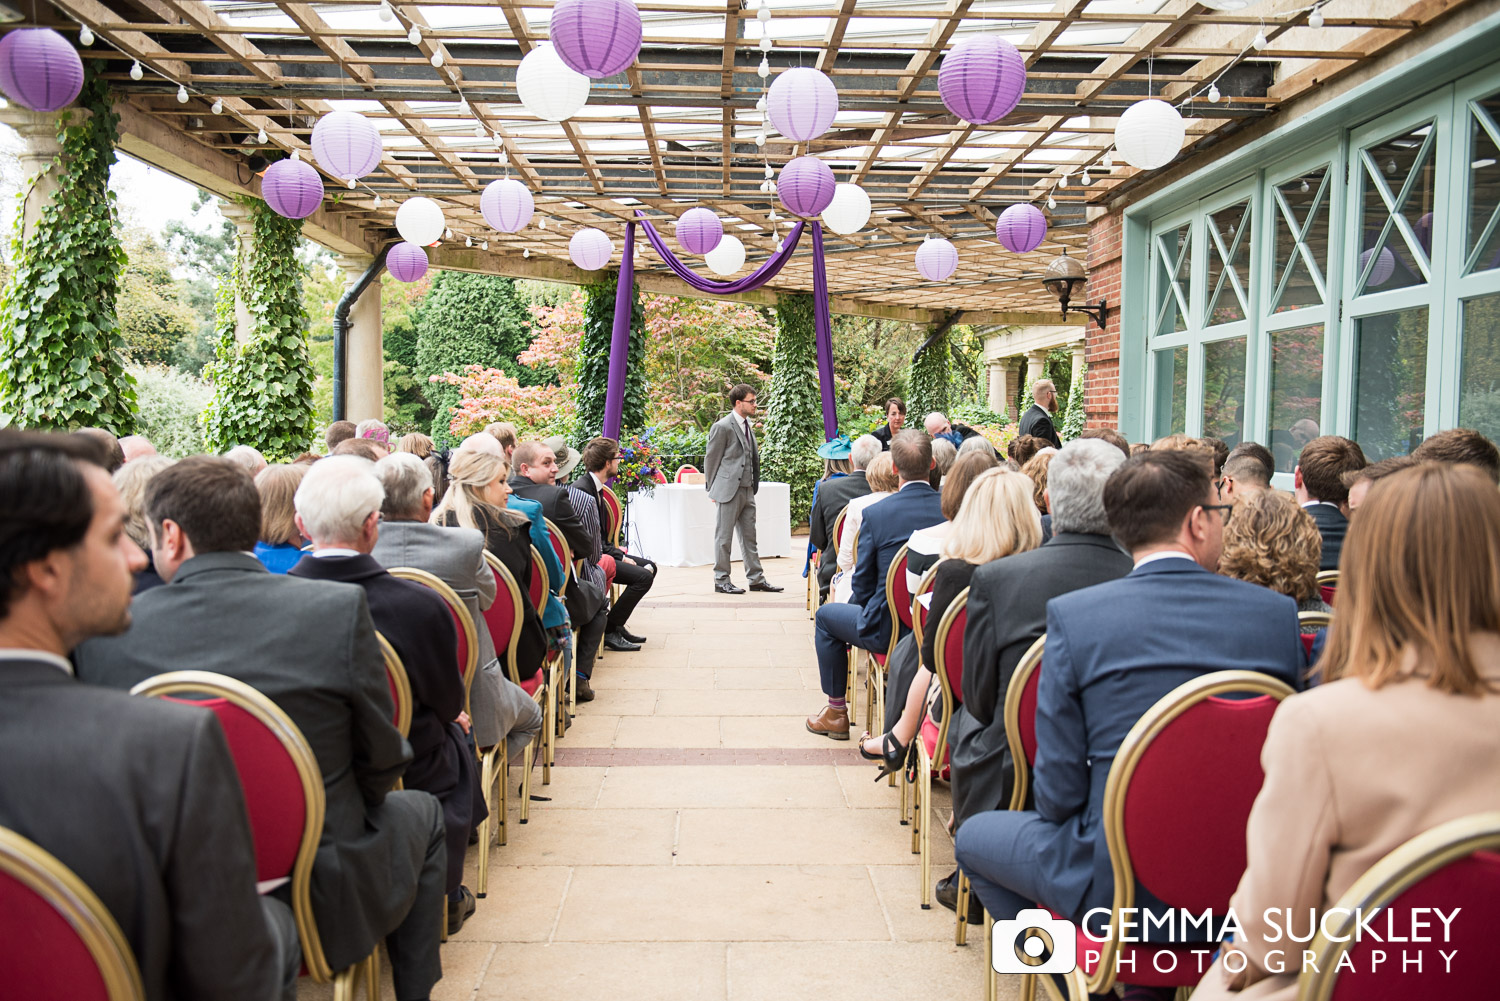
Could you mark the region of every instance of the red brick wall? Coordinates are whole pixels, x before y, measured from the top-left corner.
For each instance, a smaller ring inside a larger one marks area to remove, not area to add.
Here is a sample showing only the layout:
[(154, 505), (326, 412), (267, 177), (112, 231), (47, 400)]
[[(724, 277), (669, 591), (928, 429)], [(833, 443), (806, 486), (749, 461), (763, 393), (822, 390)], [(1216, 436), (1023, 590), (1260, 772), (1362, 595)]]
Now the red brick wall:
[(1110, 312), (1107, 327), (1102, 330), (1091, 319), (1088, 324), (1086, 338), (1086, 360), (1087, 364), (1085, 402), (1087, 427), (1117, 427), (1119, 389), (1122, 273), (1121, 218), (1120, 214), (1109, 214), (1096, 219), (1090, 226), (1086, 266), (1089, 274), (1086, 302), (1094, 303), (1107, 298)]

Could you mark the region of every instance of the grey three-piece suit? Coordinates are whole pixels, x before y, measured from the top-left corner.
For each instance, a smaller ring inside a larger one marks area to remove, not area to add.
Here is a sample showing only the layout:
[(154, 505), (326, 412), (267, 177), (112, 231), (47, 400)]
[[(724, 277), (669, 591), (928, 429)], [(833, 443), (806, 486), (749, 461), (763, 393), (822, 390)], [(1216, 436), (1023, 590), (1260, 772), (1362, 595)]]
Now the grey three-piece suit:
[(738, 528), (746, 574), (750, 583), (765, 582), (757, 548), (755, 495), (760, 484), (760, 468), (758, 447), (741, 418), (732, 411), (712, 426), (708, 437), (704, 472), (707, 492), (716, 505), (714, 578), (716, 583), (730, 582), (730, 562), (733, 533)]

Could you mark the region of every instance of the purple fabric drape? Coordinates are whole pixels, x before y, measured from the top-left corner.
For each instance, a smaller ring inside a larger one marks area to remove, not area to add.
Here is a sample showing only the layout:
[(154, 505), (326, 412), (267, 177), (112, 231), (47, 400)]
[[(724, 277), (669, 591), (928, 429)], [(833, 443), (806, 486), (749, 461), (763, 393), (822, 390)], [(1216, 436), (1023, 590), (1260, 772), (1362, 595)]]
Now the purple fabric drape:
[(778, 274), (797, 247), (806, 223), (799, 220), (784, 241), (782, 250), (772, 256), (750, 275), (731, 281), (724, 281), (702, 278), (677, 258), (642, 212), (638, 209), (637, 214), (647, 239), (655, 251), (674, 273), (697, 291), (715, 294), (733, 294), (759, 289)]
[(622, 264), (619, 271), (612, 330), (603, 430), (603, 436), (619, 441), (623, 412), (623, 403), (634, 300), (634, 246), (635, 224), (629, 221), (626, 227)]
[(820, 222), (814, 221), (811, 228), (814, 257), (814, 305), (817, 363), (825, 430), (825, 440), (831, 440), (838, 435), (838, 422), (835, 402), (832, 351), (830, 305), (827, 287), (823, 237)]

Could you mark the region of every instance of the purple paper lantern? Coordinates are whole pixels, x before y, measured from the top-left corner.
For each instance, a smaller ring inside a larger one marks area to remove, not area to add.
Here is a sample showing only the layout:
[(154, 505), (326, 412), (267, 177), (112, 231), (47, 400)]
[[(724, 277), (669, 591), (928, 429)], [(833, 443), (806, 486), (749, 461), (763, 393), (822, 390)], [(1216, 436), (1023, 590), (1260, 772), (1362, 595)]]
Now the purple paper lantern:
[(796, 67), (780, 73), (772, 83), (766, 97), (767, 103), (766, 112), (772, 124), (780, 134), (798, 142), (807, 142), (825, 134), (831, 125), (838, 110), (839, 99), (835, 85), (827, 75), (816, 69), (808, 67)]
[(621, 73), (636, 60), (642, 43), (643, 31), (641, 17), (632, 0), (561, 0), (553, 7), (550, 24), (550, 37), (559, 56), (568, 67), (593, 79), (601, 79)]
[(996, 236), (1001, 245), (1011, 252), (1020, 253), (1030, 252), (1040, 245), (1046, 235), (1047, 227), (1045, 216), (1035, 205), (1028, 203), (1011, 205), (1001, 213), (996, 225)]
[(53, 29), (31, 28), (14, 30), (0, 39), (0, 88), (9, 99), (34, 111), (52, 112), (71, 104), (80, 93), (84, 72), (81, 59), (72, 45), (60, 34)]
[(778, 179), (777, 190), (782, 205), (792, 214), (806, 218), (816, 217), (832, 202), (836, 188), (836, 180), (830, 167), (818, 158), (810, 156), (802, 156), (789, 161), (782, 169)]
[(408, 242), (401, 242), (390, 248), (386, 258), (386, 268), (393, 277), (404, 283), (415, 282), (425, 275), (429, 266), (428, 258), (423, 248)]
[(968, 37), (954, 45), (944, 56), (939, 72), (939, 93), (944, 106), (961, 120), (974, 124), (986, 124), (1002, 118), (1015, 109), (1025, 89), (1026, 73), (1024, 60), (1012, 44), (996, 35)]
[(346, 111), (334, 111), (323, 116), (315, 125), (311, 139), (311, 145), (315, 158), (328, 172), (343, 180), (355, 179), (370, 173), (379, 162), (382, 151), (382, 139), (376, 126), (360, 114)]
[(924, 241), (918, 248), (915, 258), (917, 270), (927, 280), (937, 282), (944, 281), (954, 273), (958, 264), (958, 252), (952, 243), (945, 239), (939, 238)]
[[(1379, 253), (1365, 286), (1368, 290), (1384, 284), (1393, 276), (1396, 265), (1395, 256), (1389, 248), (1382, 248)], [(1370, 258), (1375, 252), (1373, 248), (1362, 252), (1359, 261), (1359, 270), (1362, 275), (1369, 262)]]
[(485, 188), (481, 198), (481, 213), (488, 224), (497, 231), (507, 233), (518, 232), (529, 224), (534, 214), (534, 197), (522, 182), (507, 178), (493, 181)]
[(595, 228), (585, 228), (578, 231), (570, 240), (569, 249), (570, 260), (581, 269), (591, 271), (599, 270), (609, 262), (613, 253), (613, 244), (605, 233)]
[(301, 219), (310, 215), (318, 208), (324, 196), (324, 184), (316, 169), (304, 161), (285, 159), (271, 164), (263, 174), (261, 185), (262, 198), (273, 211), (286, 218)]
[(704, 207), (695, 207), (687, 211), (678, 219), (675, 230), (677, 241), (682, 248), (695, 255), (705, 255), (716, 249), (723, 237), (723, 224), (713, 211)]

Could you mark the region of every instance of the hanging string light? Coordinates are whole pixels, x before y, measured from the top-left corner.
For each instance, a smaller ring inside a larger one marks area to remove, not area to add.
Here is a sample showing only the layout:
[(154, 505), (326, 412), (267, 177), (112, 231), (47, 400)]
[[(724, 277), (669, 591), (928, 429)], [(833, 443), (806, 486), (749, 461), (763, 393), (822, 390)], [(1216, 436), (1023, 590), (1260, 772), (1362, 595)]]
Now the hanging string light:
[(1308, 27), (1315, 29), (1320, 29), (1325, 25), (1324, 17), (1320, 5), (1314, 7), (1308, 16), (1307, 23)]
[(142, 67), (139, 61), (134, 61), (129, 71), (129, 75), (133, 81), (138, 81), (142, 80), (144, 75)]
[(80, 44), (86, 47), (93, 45), (95, 39), (95, 35), (88, 25), (84, 23), (81, 27), (79, 34), (79, 40)]
[(211, 110), (214, 115), (220, 115), (223, 113), (224, 107), (222, 99), (216, 99), (211, 106)]
[(1210, 103), (1218, 104), (1221, 99), (1221, 94), (1215, 83), (1211, 83), (1207, 94), (1207, 98)]

